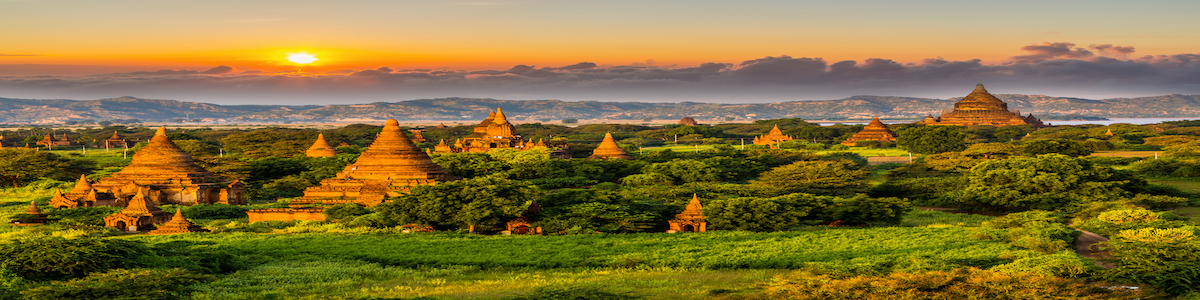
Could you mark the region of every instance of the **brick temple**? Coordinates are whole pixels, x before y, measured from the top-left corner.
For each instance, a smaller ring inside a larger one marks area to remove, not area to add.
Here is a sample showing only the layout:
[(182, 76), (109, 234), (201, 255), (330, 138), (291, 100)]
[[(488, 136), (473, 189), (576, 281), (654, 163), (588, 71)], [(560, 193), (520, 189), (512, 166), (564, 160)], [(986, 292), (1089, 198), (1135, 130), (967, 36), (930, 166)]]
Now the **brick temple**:
[(1019, 125), (1030, 125), (1041, 128), (1045, 126), (1042, 122), (1031, 114), (1022, 118), (1019, 111), (1009, 111), (1007, 104), (988, 92), (982, 84), (977, 84), (974, 90), (968, 95), (953, 105), (954, 109), (936, 118), (931, 115), (926, 117), (921, 123), (928, 125), (949, 125), (966, 126), (985, 125), (996, 126)]
[(858, 142), (867, 141), (875, 141), (887, 143), (893, 143), (896, 141), (897, 135), (893, 132), (884, 124), (880, 121), (878, 117), (875, 117), (870, 123), (865, 126), (863, 130), (848, 138), (840, 144), (850, 146), (856, 146)]

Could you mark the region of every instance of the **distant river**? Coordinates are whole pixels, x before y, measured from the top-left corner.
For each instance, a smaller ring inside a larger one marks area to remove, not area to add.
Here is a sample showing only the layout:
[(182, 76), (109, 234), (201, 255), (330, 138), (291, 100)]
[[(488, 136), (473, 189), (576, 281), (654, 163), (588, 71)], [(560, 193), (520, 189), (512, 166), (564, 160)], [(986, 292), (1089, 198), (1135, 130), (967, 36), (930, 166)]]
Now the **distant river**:
[[(1043, 121), (1052, 125), (1083, 125), (1087, 124), (1106, 125), (1121, 123), (1126, 123), (1138, 125), (1155, 124), (1167, 121), (1196, 120), (1200, 118), (1110, 118), (1109, 120), (1077, 121)], [(823, 125), (830, 125), (838, 123), (850, 125), (865, 124), (870, 123), (867, 121), (845, 121), (841, 122), (833, 121), (816, 121), (814, 122)], [(892, 124), (900, 124), (917, 122), (917, 120), (911, 120), (907, 121), (899, 120), (888, 120), (883, 123)]]

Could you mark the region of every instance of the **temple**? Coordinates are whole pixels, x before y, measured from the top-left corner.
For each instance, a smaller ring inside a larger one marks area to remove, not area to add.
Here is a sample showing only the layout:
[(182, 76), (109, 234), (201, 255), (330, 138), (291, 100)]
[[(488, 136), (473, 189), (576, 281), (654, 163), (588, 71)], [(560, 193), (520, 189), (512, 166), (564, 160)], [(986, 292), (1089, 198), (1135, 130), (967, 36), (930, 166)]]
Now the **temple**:
[(167, 222), (158, 226), (153, 230), (146, 233), (149, 235), (174, 234), (178, 234), (196, 232), (207, 232), (208, 230), (202, 228), (201, 226), (195, 225), (186, 219), (182, 214), (181, 210), (177, 209), (177, 211), (173, 217)]
[(522, 235), (529, 234), (542, 234), (542, 227), (534, 227), (530, 224), (535, 221), (535, 216), (543, 211), (543, 210), (536, 200), (532, 200), (530, 204), (524, 212), (523, 212), (521, 217), (511, 220), (506, 223), (506, 229), (509, 234), (518, 234)]
[(414, 129), (409, 131), (412, 135), (413, 136), (409, 139), (414, 143), (424, 143), (428, 141), (422, 136), (424, 135), (421, 134), (421, 130)]
[(514, 126), (508, 121), (501, 108), (497, 108), (495, 112), (490, 113), (490, 116), (474, 127), (473, 132), (470, 136), (462, 140), (462, 145), (457, 152), (485, 152), (495, 149), (509, 148), (514, 149), (521, 149), (524, 141), (521, 136), (514, 133)]
[(307, 188), (304, 192), (304, 196), (290, 202), (293, 207), (315, 204), (330, 205), (345, 203), (355, 203), (365, 206), (371, 206), (381, 203), (385, 197), (396, 196), (407, 192), (410, 187), (457, 179), (432, 161), (426, 153), (415, 146), (406, 136), (396, 120), (389, 118), (382, 131), (368, 149), (361, 154), (353, 164), (348, 165), (333, 178), (322, 180), (320, 185)]
[(36, 143), (36, 145), (40, 145), (52, 148), (56, 146), (70, 146), (76, 144), (67, 139), (66, 133), (63, 134), (61, 138), (56, 136), (52, 131), (51, 133), (47, 135), (41, 140)]
[(47, 216), (39, 209), (34, 201), (31, 201), (29, 207), (25, 213), (25, 216), (21, 218), (16, 220), (12, 220), (10, 224), (14, 226), (32, 226), (43, 225), (48, 221)]
[(118, 132), (114, 131), (113, 135), (107, 139), (103, 141), (106, 149), (113, 148), (129, 148), (129, 141), (119, 135)]
[(169, 221), (170, 216), (154, 205), (153, 201), (140, 190), (131, 198), (128, 205), (120, 211), (104, 218), (105, 226), (115, 228), (119, 230), (130, 232), (147, 231), (153, 229), (155, 224), (162, 224)]
[(689, 126), (697, 126), (699, 125), (695, 119), (691, 117), (682, 117), (677, 123), (678, 125)]
[(893, 132), (884, 124), (880, 121), (878, 117), (875, 117), (871, 122), (864, 127), (862, 131), (856, 133), (840, 144), (850, 146), (856, 146), (858, 142), (867, 141), (875, 141), (887, 143), (893, 143), (896, 141), (897, 135)]
[(781, 142), (790, 141), (794, 139), (789, 136), (783, 134), (776, 124), (767, 134), (760, 136), (756, 136), (753, 141), (754, 144), (759, 145), (769, 145), (773, 146)]
[(53, 207), (60, 208), (92, 207), (96, 206), (124, 206), (126, 202), (124, 199), (119, 199), (110, 191), (100, 191), (94, 188), (91, 182), (83, 175), (81, 175), (75, 186), (68, 192), (63, 194), (61, 190), (56, 191), (49, 204)]
[(166, 134), (165, 128), (160, 128), (146, 146), (133, 155), (131, 163), (120, 171), (100, 180), (92, 186), (99, 191), (111, 192), (120, 202), (126, 200), (145, 189), (146, 196), (155, 204), (171, 203), (184, 205), (203, 204), (245, 204), (244, 191), (244, 184), (236, 180), (230, 181), (195, 164), (191, 156), (174, 144)]
[(695, 193), (692, 200), (687, 205), (684, 211), (676, 215), (674, 219), (668, 221), (670, 228), (668, 233), (681, 232), (705, 232), (707, 229), (707, 223), (702, 211), (703, 207)]
[(625, 150), (620, 147), (615, 141), (611, 133), (607, 133), (597, 148), (593, 150), (593, 154), (587, 158), (590, 159), (616, 159), (633, 160), (633, 157), (627, 154)]
[(331, 157), (337, 155), (337, 150), (327, 143), (323, 136), (323, 134), (319, 134), (316, 140), (312, 146), (307, 149), (305, 153), (307, 157)]
[(944, 113), (939, 117), (935, 118), (931, 115), (926, 117), (921, 123), (928, 125), (950, 125), (965, 126), (986, 125), (995, 126), (1018, 125), (1030, 125), (1041, 128), (1045, 126), (1042, 122), (1031, 114), (1025, 117), (1021, 116), (1019, 111), (1015, 112), (1008, 110), (1008, 105), (987, 91), (982, 84), (977, 84), (974, 90), (968, 95), (956, 103), (952, 111)]

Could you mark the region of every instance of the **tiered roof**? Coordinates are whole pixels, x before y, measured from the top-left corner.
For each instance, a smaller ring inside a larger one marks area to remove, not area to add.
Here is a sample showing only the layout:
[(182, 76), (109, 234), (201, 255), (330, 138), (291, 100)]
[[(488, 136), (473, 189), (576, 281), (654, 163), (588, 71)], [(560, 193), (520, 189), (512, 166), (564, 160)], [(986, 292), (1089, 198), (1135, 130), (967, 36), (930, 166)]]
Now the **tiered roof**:
[(690, 117), (682, 117), (677, 123), (678, 125), (691, 126), (696, 126), (699, 124), (698, 123), (694, 118)]
[[(135, 153), (130, 164), (119, 171), (93, 185), (96, 189), (112, 191), (120, 198), (145, 189), (150, 189), (147, 193), (157, 199), (179, 204), (206, 203), (216, 203), (239, 204), (244, 203), (243, 190), (239, 183), (230, 181), (195, 164), (192, 156), (182, 150), (167, 136), (165, 127), (160, 127), (145, 147)], [(184, 194), (190, 194), (192, 199), (184, 199)]]
[(1014, 125), (1032, 125), (1038, 127), (1043, 126), (1042, 122), (1031, 114), (1025, 117), (1021, 116), (1019, 112), (1009, 111), (1007, 104), (988, 92), (982, 84), (978, 84), (973, 91), (955, 104), (953, 110), (937, 118), (927, 117), (922, 123), (930, 125), (953, 125), (962, 126), (985, 125), (997, 126)]
[(789, 141), (793, 139), (792, 137), (783, 134), (783, 133), (779, 128), (776, 123), (773, 128), (766, 134), (761, 136), (756, 136), (752, 143), (759, 145), (774, 145), (780, 142)]
[(707, 222), (703, 214), (703, 207), (699, 200), (697, 195), (693, 193), (693, 197), (682, 212), (676, 215), (674, 219), (668, 221), (671, 232), (705, 232), (707, 229)]
[(865, 126), (863, 130), (855, 134), (841, 143), (842, 145), (853, 146), (858, 142), (863, 141), (869, 141), (892, 142), (896, 141), (897, 135), (893, 132), (876, 117), (870, 123)]
[(177, 210), (171, 220), (163, 224), (158, 225), (156, 229), (146, 233), (150, 235), (167, 234), (179, 234), (184, 233), (208, 231), (197, 225), (195, 225), (189, 221), (182, 215), (181, 210)]
[(615, 141), (611, 133), (606, 133), (602, 141), (597, 148), (593, 150), (593, 154), (587, 158), (592, 159), (618, 159), (633, 160), (633, 157), (627, 154), (625, 150), (620, 147)]

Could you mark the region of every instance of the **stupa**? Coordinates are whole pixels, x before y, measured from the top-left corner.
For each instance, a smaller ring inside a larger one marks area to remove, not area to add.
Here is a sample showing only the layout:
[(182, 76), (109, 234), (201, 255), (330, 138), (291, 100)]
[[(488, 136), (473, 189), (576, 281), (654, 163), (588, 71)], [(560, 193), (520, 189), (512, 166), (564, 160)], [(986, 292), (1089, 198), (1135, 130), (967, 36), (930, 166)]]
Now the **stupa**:
[(329, 205), (344, 203), (357, 203), (364, 206), (371, 206), (381, 203), (386, 196), (397, 196), (408, 191), (411, 186), (433, 184), (439, 181), (453, 180), (457, 179), (432, 161), (426, 153), (418, 148), (407, 138), (395, 119), (388, 119), (382, 131), (368, 149), (361, 154), (353, 164), (348, 165), (333, 178), (322, 180), (321, 185), (307, 188), (303, 197), (292, 201), (291, 205), (295, 207), (314, 204)]
[(485, 152), (495, 149), (501, 149), (505, 148), (520, 149), (520, 145), (523, 140), (522, 137), (514, 133), (515, 129), (513, 125), (509, 123), (501, 108), (497, 108), (495, 112), (490, 113), (489, 117), (484, 120), (479, 124), (475, 126), (471, 135), (463, 140), (458, 152)]
[(182, 214), (181, 210), (177, 209), (177, 211), (171, 219), (167, 222), (158, 226), (153, 230), (147, 232), (148, 235), (177, 234), (188, 233), (195, 232), (207, 232), (208, 230), (202, 228), (201, 226), (195, 225), (186, 219)]
[(602, 141), (596, 149), (594, 149), (592, 155), (587, 158), (590, 159), (616, 159), (633, 160), (633, 157), (627, 154), (625, 150), (620, 147), (615, 141), (611, 133), (606, 133)]
[(12, 220), (11, 223), (14, 226), (31, 226), (44, 225), (48, 220), (45, 214), (39, 209), (34, 201), (30, 201), (30, 205), (25, 214), (25, 217), (16, 220)]
[(670, 228), (669, 232), (705, 232), (707, 229), (707, 223), (702, 212), (703, 207), (699, 201), (697, 195), (694, 193), (693, 198), (682, 212), (676, 215), (674, 219), (668, 221)]
[(166, 134), (165, 128), (160, 128), (146, 146), (133, 155), (131, 163), (120, 171), (93, 184), (96, 190), (110, 191), (119, 199), (125, 200), (144, 189), (146, 195), (154, 204), (170, 203), (187, 205), (200, 204), (245, 204), (244, 193), (244, 184), (236, 180), (230, 181), (195, 164), (191, 156), (174, 144)]
[(697, 121), (694, 118), (690, 117), (682, 117), (677, 123), (678, 125), (691, 126), (697, 126), (699, 125)]
[(140, 190), (129, 200), (128, 205), (120, 211), (104, 218), (105, 226), (128, 232), (145, 231), (153, 229), (155, 224), (162, 224), (169, 221), (170, 216), (154, 205), (153, 201)]
[(968, 95), (956, 103), (953, 110), (935, 118), (930, 115), (920, 123), (928, 125), (952, 125), (963, 126), (986, 125), (995, 126), (1018, 125), (1032, 125), (1036, 127), (1045, 127), (1042, 122), (1031, 114), (1025, 117), (1020, 116), (1020, 112), (1009, 111), (1007, 104), (988, 92), (982, 84), (977, 84), (974, 90)]
[(94, 188), (91, 182), (83, 175), (81, 175), (75, 186), (66, 193), (62, 193), (61, 190), (55, 192), (50, 202), (51, 207), (62, 208), (92, 207), (97, 206), (123, 206), (127, 202), (123, 199), (119, 199), (110, 191), (100, 191)]
[(861, 141), (876, 141), (890, 143), (895, 142), (897, 135), (893, 132), (884, 124), (880, 121), (878, 117), (875, 117), (871, 122), (864, 127), (862, 131), (858, 132), (841, 143), (843, 145), (850, 146), (854, 146)]
[(776, 124), (767, 134), (760, 136), (756, 136), (752, 143), (759, 145), (775, 145), (780, 142), (790, 141), (794, 139), (787, 135), (783, 134)]
[(327, 143), (323, 136), (323, 134), (319, 134), (317, 138), (312, 146), (306, 150), (306, 157), (331, 157), (337, 155), (337, 150)]
[(105, 147), (106, 149), (113, 148), (128, 148), (129, 145), (127, 140), (119, 135), (117, 131), (114, 131), (113, 135), (104, 141)]
[(422, 135), (420, 130), (412, 129), (414, 130), (409, 130), (410, 133), (412, 133), (412, 137), (409, 139), (411, 140), (415, 143), (423, 143), (428, 141), (422, 136)]

